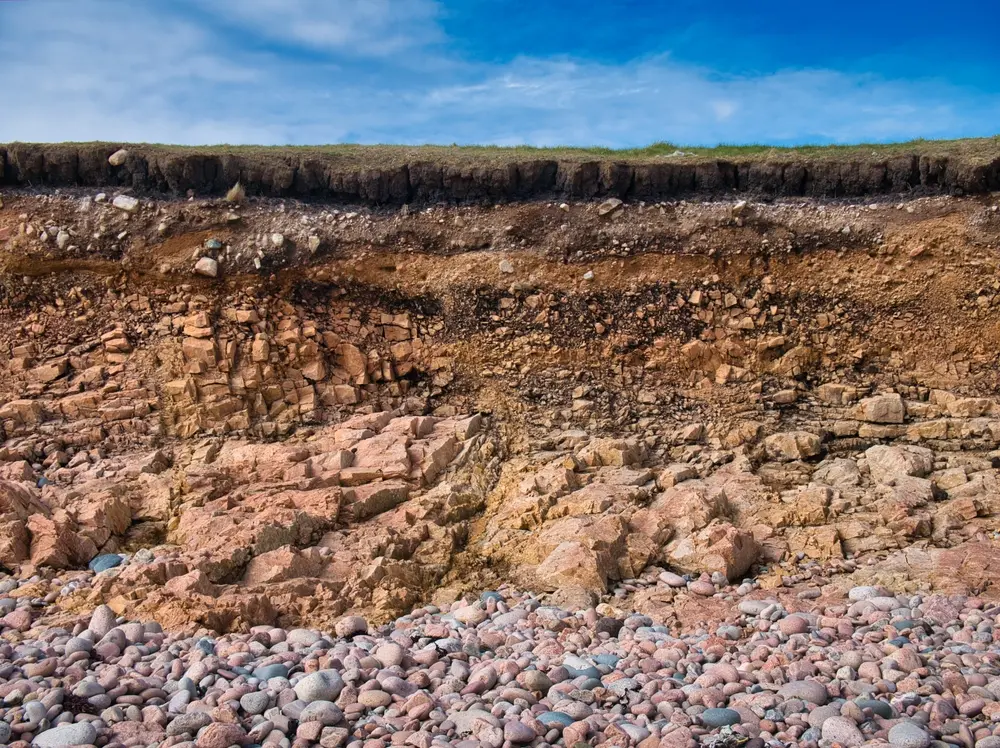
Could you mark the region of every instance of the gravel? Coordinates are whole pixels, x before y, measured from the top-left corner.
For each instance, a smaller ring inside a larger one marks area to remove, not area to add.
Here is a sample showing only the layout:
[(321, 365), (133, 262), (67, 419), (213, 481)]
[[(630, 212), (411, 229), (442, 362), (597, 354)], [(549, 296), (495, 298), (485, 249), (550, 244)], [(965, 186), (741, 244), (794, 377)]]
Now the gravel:
[(973, 598), (894, 598), (883, 589), (852, 590), (848, 598), (789, 613), (774, 600), (731, 600), (730, 639), (696, 629), (678, 633), (643, 615), (616, 615), (611, 607), (573, 612), (542, 604), (537, 598), (505, 588), (464, 599), (442, 610), (430, 605), (379, 628), (356, 616), (341, 619), (328, 631), (260, 626), (241, 634), (185, 636), (162, 631), (154, 622), (122, 621), (105, 605), (72, 623), (45, 624), (53, 600), (17, 595), (17, 586), (6, 585), (16, 612), (28, 616), (27, 627), (5, 626), (0, 651), (0, 743), (20, 748), (70, 745), (226, 748), (231, 745), (384, 747), (389, 745), (490, 747), (563, 744), (803, 746), (807, 748), (873, 745), (919, 748), (945, 744), (1000, 748), (1000, 646), (993, 641), (1000, 608)]

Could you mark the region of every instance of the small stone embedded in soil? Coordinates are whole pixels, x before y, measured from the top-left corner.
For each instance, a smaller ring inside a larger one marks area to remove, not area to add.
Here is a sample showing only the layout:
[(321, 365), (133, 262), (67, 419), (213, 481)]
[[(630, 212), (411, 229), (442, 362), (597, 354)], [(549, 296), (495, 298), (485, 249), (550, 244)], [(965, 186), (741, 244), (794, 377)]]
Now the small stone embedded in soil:
[(207, 277), (214, 278), (218, 276), (219, 266), (217, 260), (207, 256), (199, 259), (194, 266), (194, 273)]
[(120, 195), (113, 199), (112, 204), (114, 207), (127, 213), (135, 213), (139, 207), (139, 199), (130, 196)]
[(612, 214), (621, 208), (623, 204), (622, 200), (615, 198), (610, 198), (602, 202), (598, 207), (598, 214), (603, 217)]

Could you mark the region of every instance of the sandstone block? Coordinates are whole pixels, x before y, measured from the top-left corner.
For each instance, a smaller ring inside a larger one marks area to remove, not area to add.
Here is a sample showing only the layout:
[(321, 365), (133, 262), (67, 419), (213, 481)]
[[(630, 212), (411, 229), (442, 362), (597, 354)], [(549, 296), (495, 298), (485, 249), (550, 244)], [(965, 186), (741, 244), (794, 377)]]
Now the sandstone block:
[(757, 559), (760, 549), (757, 542), (749, 531), (737, 528), (727, 522), (717, 521), (700, 531), (672, 542), (667, 546), (667, 558), (670, 564), (681, 571), (694, 574), (721, 572), (731, 581), (740, 578)]
[(822, 448), (820, 438), (814, 434), (802, 431), (776, 433), (765, 438), (763, 445), (768, 458), (778, 461), (789, 461), (806, 459), (820, 454)]
[(933, 468), (933, 452), (926, 448), (911, 446), (893, 446), (877, 445), (868, 449), (865, 454), (872, 479), (877, 483), (887, 484), (898, 476), (910, 476), (923, 477), (930, 473)]
[(856, 418), (870, 423), (887, 424), (900, 424), (904, 422), (906, 414), (905, 404), (901, 396), (895, 393), (890, 393), (867, 398), (860, 401), (856, 409)]

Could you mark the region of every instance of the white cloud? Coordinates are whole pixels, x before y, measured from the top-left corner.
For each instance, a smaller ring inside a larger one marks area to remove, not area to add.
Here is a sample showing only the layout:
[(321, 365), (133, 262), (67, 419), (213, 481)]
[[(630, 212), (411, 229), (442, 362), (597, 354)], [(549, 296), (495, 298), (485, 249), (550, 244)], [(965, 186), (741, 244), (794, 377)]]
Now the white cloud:
[(721, 121), (728, 119), (738, 110), (738, 106), (734, 101), (719, 100), (711, 102), (711, 105), (717, 119)]
[(226, 111), (225, 97), (216, 98), (218, 92), (252, 86), (262, 80), (260, 67), (217, 53), (215, 41), (206, 30), (187, 20), (167, 14), (151, 13), (135, 4), (119, 2), (87, 3), (50, 2), (6, 4), (0, 10), (0, 86), (6, 91), (5, 110), (11, 115), (0, 119), (0, 140), (48, 141), (55, 140), (107, 140), (190, 143), (275, 138), (275, 131), (245, 117), (235, 108)]
[(1000, 112), (1000, 102), (985, 96), (978, 98), (939, 82), (893, 81), (826, 70), (788, 71), (750, 78), (720, 78), (706, 70), (659, 58), (619, 66), (524, 59), (515, 62), (474, 85), (445, 86), (428, 92), (425, 105), (431, 109), (445, 105), (459, 108), (484, 128), (479, 137), (489, 142), (521, 137), (538, 145), (556, 145), (577, 136), (576, 142), (615, 145), (641, 144), (663, 139), (685, 144), (729, 142), (783, 142), (806, 138), (830, 143), (987, 133)]
[(663, 56), (611, 65), (566, 59), (518, 59), (505, 64), (482, 64), (456, 58), (444, 51), (432, 0), (221, 0), (200, 4), (107, 1), (47, 0), (42, 2), (0, 3), (0, 89), (5, 91), (0, 141), (102, 140), (195, 143), (298, 143), (367, 142), (635, 146), (663, 139), (686, 145), (726, 142), (841, 142), (988, 134), (1000, 117), (999, 101), (937, 81), (886, 80), (828, 70), (789, 70), (766, 75), (726, 78)]
[(264, 38), (321, 50), (377, 57), (400, 53), (404, 50), (440, 40), (441, 36), (436, 21), (439, 6), (432, 0), (213, 0), (198, 6), (220, 20), (247, 29)]

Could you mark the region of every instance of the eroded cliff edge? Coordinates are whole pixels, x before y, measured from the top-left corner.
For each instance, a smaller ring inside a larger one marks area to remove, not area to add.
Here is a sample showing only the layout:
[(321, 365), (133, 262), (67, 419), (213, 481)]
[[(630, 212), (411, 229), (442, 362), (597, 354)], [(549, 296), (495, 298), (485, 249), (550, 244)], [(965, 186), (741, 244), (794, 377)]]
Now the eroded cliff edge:
[(219, 195), (240, 181), (250, 195), (325, 199), (372, 204), (508, 201), (540, 199), (589, 199), (607, 197), (650, 201), (737, 193), (764, 196), (858, 197), (910, 192), (977, 195), (1000, 189), (1000, 148), (994, 140), (958, 141), (955, 147), (912, 146), (868, 151), (861, 147), (811, 155), (790, 151), (719, 159), (706, 154), (693, 157), (623, 157), (566, 151), (538, 152), (429, 148), (354, 147), (350, 149), (288, 148), (179, 148), (167, 146), (127, 145), (121, 163), (112, 166), (108, 157), (123, 147), (116, 144), (0, 144), (0, 184), (25, 187), (120, 187), (152, 193)]

